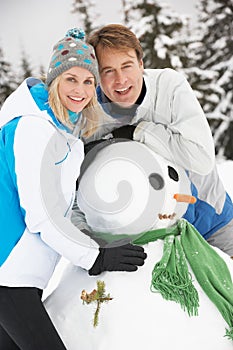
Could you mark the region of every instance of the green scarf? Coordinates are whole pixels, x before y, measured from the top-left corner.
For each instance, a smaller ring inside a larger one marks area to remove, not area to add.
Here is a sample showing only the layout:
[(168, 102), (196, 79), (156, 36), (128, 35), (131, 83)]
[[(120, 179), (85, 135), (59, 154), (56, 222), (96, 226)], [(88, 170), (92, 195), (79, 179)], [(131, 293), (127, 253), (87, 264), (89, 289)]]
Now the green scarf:
[(152, 274), (151, 290), (155, 293), (159, 291), (166, 300), (171, 300), (180, 303), (181, 307), (188, 312), (189, 315), (197, 315), (199, 303), (198, 294), (192, 282), (192, 277), (188, 270), (187, 260), (197, 280), (204, 291), (209, 298), (216, 306), (229, 326), (226, 332), (226, 336), (233, 341), (233, 286), (231, 276), (227, 266), (225, 262), (192, 225), (182, 218), (176, 225), (169, 228), (150, 231), (143, 234), (132, 242), (135, 244), (142, 245), (160, 239), (164, 239), (164, 244), (163, 255), (160, 261), (154, 267)]

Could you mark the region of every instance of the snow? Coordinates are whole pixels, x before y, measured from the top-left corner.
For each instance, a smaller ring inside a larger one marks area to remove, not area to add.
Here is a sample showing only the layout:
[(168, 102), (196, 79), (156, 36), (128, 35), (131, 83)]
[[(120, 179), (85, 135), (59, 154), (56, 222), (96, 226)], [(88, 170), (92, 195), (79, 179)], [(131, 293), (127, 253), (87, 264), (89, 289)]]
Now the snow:
[(182, 66), (182, 64), (179, 57), (176, 55), (175, 55), (171, 57), (171, 62), (173, 66), (174, 67), (181, 68)]
[[(46, 300), (46, 307), (68, 350), (75, 350), (79, 348), (85, 350), (125, 350), (129, 349), (138, 350), (150, 350), (154, 347), (159, 349), (168, 350), (172, 349), (177, 350), (193, 350), (200, 349), (211, 350), (232, 350), (232, 342), (225, 337), (226, 323), (217, 309), (211, 302), (194, 279), (194, 284), (199, 295), (200, 306), (198, 316), (189, 317), (187, 313), (182, 310), (179, 304), (163, 299), (159, 293), (154, 293), (150, 291), (151, 272), (157, 259), (161, 258), (163, 246), (162, 241), (157, 241), (145, 247), (148, 257), (144, 266), (135, 273), (114, 272), (114, 275), (110, 273), (104, 273), (96, 277), (91, 277), (83, 270), (70, 264), (66, 270), (61, 283), (53, 295)], [(98, 280), (105, 281), (106, 291), (114, 299), (101, 306), (99, 318), (99, 325), (94, 329), (93, 325), (93, 318), (96, 306), (92, 304), (84, 305), (80, 299), (83, 288), (89, 293), (95, 289)], [(232, 260), (228, 257), (227, 263), (233, 272)]]
[[(111, 343), (111, 350), (123, 349), (146, 350), (151, 350), (152, 346), (166, 350), (171, 349), (178, 350), (194, 350), (198, 348), (208, 350), (232, 350), (232, 342), (224, 336), (227, 325), (216, 308), (206, 296), (194, 278), (194, 284), (199, 294), (200, 302), (199, 315), (195, 317), (190, 317), (182, 310), (178, 304), (164, 300), (161, 295), (150, 291), (150, 284), (151, 272), (155, 263), (162, 255), (162, 240), (154, 243), (149, 243), (146, 248), (148, 255), (145, 265), (139, 269), (137, 273), (127, 274), (119, 272), (114, 273), (114, 279), (110, 273), (105, 273), (100, 276), (90, 276), (83, 270), (70, 264), (63, 258), (55, 271), (54, 276), (45, 292), (44, 297), (49, 295), (55, 288), (55, 292), (45, 300), (45, 305), (68, 350), (75, 350), (79, 348), (85, 350), (108, 350)], [(97, 280), (104, 280), (106, 287), (106, 292), (111, 294), (113, 300), (101, 306), (99, 324), (95, 329), (92, 324), (95, 307), (91, 304), (83, 305), (80, 299), (81, 293), (84, 288), (89, 294), (96, 286)], [(233, 161), (219, 160), (217, 164), (219, 174), (229, 194), (233, 197)], [(233, 265), (230, 258), (216, 249), (226, 262), (233, 275)], [(65, 269), (61, 282), (58, 286), (61, 275)], [(144, 296), (142, 300), (140, 294)]]
[(229, 195), (233, 198), (233, 161), (229, 160), (227, 161), (221, 160), (217, 162), (217, 166), (220, 177)]

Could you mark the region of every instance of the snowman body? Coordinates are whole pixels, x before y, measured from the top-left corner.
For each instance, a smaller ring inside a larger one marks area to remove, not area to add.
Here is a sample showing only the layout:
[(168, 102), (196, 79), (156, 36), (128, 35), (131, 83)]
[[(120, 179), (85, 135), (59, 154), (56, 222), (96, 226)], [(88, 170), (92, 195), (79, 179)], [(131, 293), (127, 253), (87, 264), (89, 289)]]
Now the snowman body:
[[(233, 343), (224, 336), (227, 325), (215, 306), (208, 298), (199, 285), (190, 269), (193, 278), (193, 282), (198, 292), (200, 304), (198, 316), (191, 317), (181, 309), (180, 305), (174, 302), (164, 300), (160, 294), (151, 292), (150, 288), (152, 271), (156, 262), (161, 259), (163, 252), (163, 240), (158, 240), (144, 245), (147, 256), (145, 264), (134, 273), (122, 272), (105, 272), (98, 276), (89, 276), (87, 271), (75, 266), (68, 264), (57, 287), (45, 301), (45, 306), (68, 350), (120, 350), (150, 350), (155, 348), (163, 350), (193, 350), (198, 348), (208, 350), (229, 350), (233, 348)], [(187, 208), (187, 203), (176, 202), (174, 194), (181, 193), (190, 195), (190, 184), (184, 170), (156, 155), (144, 145), (133, 142), (125, 142), (121, 144), (113, 144), (100, 151), (90, 163), (81, 178), (78, 197), (80, 206), (86, 215), (88, 223), (96, 232), (111, 233), (113, 238), (126, 232), (131, 236), (150, 229), (170, 226), (184, 214)], [(95, 304), (84, 305), (81, 299), (81, 295), (83, 288), (89, 293), (95, 289), (98, 280), (104, 281), (106, 286), (106, 293), (110, 293), (113, 299), (101, 306), (98, 326), (93, 328), (93, 317), (96, 308)], [(228, 265), (229, 269), (233, 274), (232, 260), (222, 252), (218, 251)]]

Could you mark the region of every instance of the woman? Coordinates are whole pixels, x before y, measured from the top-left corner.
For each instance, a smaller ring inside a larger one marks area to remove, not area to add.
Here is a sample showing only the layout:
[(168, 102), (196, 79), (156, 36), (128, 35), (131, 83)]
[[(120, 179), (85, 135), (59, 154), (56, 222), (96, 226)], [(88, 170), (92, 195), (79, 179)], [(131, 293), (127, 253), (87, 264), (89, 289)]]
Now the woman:
[[(121, 263), (126, 251), (128, 264), (125, 269), (129, 271), (136, 270), (138, 265), (142, 265), (146, 256), (141, 248), (130, 245), (109, 249), (101, 248), (87, 235), (83, 233), (71, 223), (70, 219), (75, 191), (75, 186), (83, 156), (83, 144), (80, 138), (89, 138), (104, 120), (96, 101), (95, 89), (98, 78), (97, 64), (92, 47), (84, 42), (84, 31), (73, 28), (55, 45), (47, 76), (46, 84), (33, 78), (26, 79), (5, 102), (0, 113), (0, 165), (1, 169), (0, 180), (0, 222), (1, 226), (0, 241), (0, 348), (6, 350), (21, 349), (25, 350), (48, 349), (65, 349), (65, 348), (41, 302), (42, 292), (50, 279), (61, 254), (74, 264), (96, 274), (106, 270), (117, 270), (122, 268)], [(138, 259), (131, 263), (132, 254)]]

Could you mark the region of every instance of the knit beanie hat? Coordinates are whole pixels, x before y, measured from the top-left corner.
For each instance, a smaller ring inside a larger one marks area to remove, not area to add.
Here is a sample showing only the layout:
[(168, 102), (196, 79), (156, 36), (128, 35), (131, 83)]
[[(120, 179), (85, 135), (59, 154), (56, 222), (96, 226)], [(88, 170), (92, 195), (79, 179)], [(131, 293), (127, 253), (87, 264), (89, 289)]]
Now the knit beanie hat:
[(51, 61), (48, 70), (46, 82), (48, 87), (54, 79), (62, 73), (72, 67), (76, 66), (84, 68), (91, 72), (94, 76), (97, 83), (98, 81), (98, 70), (97, 61), (95, 56), (93, 47), (84, 41), (85, 37), (85, 32), (80, 28), (69, 29), (64, 38), (59, 41), (53, 48), (53, 53)]

